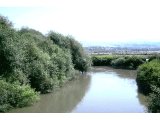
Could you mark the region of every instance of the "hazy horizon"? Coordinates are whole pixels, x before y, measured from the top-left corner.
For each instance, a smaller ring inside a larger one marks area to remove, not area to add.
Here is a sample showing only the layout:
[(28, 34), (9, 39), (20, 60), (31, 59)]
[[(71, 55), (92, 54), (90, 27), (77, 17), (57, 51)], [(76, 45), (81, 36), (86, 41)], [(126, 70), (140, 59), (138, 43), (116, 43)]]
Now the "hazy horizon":
[(160, 17), (158, 16), (160, 8), (156, 1), (136, 0), (132, 1), (122, 0), (121, 1), (117, 0), (110, 1), (102, 0), (86, 0), (88, 1), (80, 0), (66, 0), (68, 1), (60, 0), (54, 0), (51, 2), (55, 4), (49, 6), (45, 6), (38, 7), (34, 6), (30, 7), (0, 7), (0, 15), (7, 16), (9, 20), (13, 22), (15, 28), (19, 29), (22, 27), (27, 27), (32, 28), (41, 32), (44, 34), (48, 33), (51, 30), (58, 32), (65, 35), (70, 35), (80, 42), (84, 46), (103, 46), (111, 44), (137, 43), (138, 44), (155, 42), (157, 44), (160, 40)]

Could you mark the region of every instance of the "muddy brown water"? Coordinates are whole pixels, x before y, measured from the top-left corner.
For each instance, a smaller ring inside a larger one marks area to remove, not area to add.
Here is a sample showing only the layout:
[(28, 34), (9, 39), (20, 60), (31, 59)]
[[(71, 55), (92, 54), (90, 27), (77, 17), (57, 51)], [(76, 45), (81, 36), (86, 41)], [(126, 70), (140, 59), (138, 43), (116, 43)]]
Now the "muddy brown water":
[(91, 72), (81, 75), (77, 76), (77, 80), (76, 80), (69, 82), (64, 86), (60, 89), (55, 91), (55, 92), (49, 94), (41, 95), (40, 101), (31, 106), (27, 107), (14, 109), (9, 112), (18, 113), (71, 113), (69, 112), (78, 113), (113, 113), (140, 113), (147, 112), (146, 104), (146, 97), (139, 93), (138, 93), (137, 89), (137, 85), (135, 80), (136, 78), (136, 71), (134, 70), (129, 70), (115, 69), (108, 67), (94, 67)]

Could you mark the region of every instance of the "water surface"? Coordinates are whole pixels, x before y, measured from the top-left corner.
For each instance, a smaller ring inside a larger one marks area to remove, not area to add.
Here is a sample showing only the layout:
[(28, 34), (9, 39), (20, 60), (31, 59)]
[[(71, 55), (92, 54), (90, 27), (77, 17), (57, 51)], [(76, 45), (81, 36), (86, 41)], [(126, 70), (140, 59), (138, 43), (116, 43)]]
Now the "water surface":
[(127, 70), (115, 69), (107, 67), (94, 67), (92, 71), (90, 73), (77, 76), (77, 80), (76, 80), (69, 82), (64, 86), (60, 89), (56, 91), (53, 93), (42, 95), (40, 101), (35, 104), (35, 105), (28, 107), (15, 109), (10, 112), (26, 112), (43, 113), (48, 112), (46, 113), (61, 112), (97, 112), (118, 113), (128, 112), (131, 113), (147, 112), (146, 107), (146, 99), (143, 95), (138, 93), (135, 79), (136, 77), (136, 71), (132, 70)]

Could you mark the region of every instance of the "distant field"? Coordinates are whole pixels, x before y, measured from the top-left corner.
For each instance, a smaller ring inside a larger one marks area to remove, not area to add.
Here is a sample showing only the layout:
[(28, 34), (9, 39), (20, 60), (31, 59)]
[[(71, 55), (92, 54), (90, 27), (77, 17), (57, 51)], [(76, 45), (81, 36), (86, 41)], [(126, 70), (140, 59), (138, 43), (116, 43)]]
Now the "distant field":
[(115, 57), (128, 56), (132, 56), (130, 57), (134, 56), (139, 57), (147, 58), (151, 56), (153, 55), (146, 55), (134, 54), (135, 55), (131, 54), (125, 54), (127, 55), (119, 54), (110, 54), (112, 55), (106, 54), (91, 54), (92, 58), (93, 56), (100, 57)]
[(104, 55), (100, 54), (101, 55), (96, 54), (98, 55), (92, 55), (92, 60), (93, 66), (111, 66), (115, 68), (130, 69), (137, 69), (137, 67), (147, 61), (148, 58), (148, 61), (150, 57), (151, 58), (150, 56), (146, 55), (106, 55), (102, 54)]

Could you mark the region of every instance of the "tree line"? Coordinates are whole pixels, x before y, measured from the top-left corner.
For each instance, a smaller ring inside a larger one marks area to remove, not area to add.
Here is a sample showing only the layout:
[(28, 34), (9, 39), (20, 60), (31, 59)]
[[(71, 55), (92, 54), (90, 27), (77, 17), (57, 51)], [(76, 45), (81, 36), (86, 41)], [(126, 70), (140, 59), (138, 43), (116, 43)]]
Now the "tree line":
[(146, 58), (147, 57), (140, 56), (130, 55), (132, 56), (122, 55), (93, 55), (92, 58), (93, 66), (110, 66), (115, 68), (128, 69), (137, 69), (139, 65), (143, 64), (144, 62), (145, 64)]
[(143, 56), (124, 56), (118, 55), (120, 56), (112, 55), (94, 55), (93, 57), (92, 55), (93, 66), (110, 66), (115, 68), (130, 69), (137, 69), (137, 73), (136, 82), (138, 87), (138, 91), (143, 94), (147, 97), (148, 106), (147, 107), (149, 112), (159, 113), (160, 111), (160, 57), (159, 55)]
[(140, 92), (148, 97), (148, 111), (150, 112), (159, 113), (160, 111), (160, 56), (156, 56), (158, 55), (151, 57), (151, 59), (147, 62), (143, 64), (140, 66), (139, 67), (137, 73), (137, 77), (136, 79), (138, 87), (139, 92)]
[(89, 56), (85, 52), (81, 44), (74, 39), (73, 37), (69, 36), (65, 36), (59, 33), (51, 31), (46, 35), (44, 35), (40, 32), (33, 29), (27, 28), (21, 28), (20, 30), (16, 30), (13, 25), (11, 21), (10, 21), (5, 17), (0, 15), (0, 111), (4, 112), (14, 107), (21, 107), (32, 104), (39, 99), (39, 93), (46, 93), (50, 92), (55, 88), (62, 86), (66, 82), (73, 79), (74, 75), (76, 71), (86, 72), (90, 68), (91, 64), (91, 60)]

